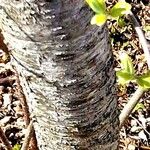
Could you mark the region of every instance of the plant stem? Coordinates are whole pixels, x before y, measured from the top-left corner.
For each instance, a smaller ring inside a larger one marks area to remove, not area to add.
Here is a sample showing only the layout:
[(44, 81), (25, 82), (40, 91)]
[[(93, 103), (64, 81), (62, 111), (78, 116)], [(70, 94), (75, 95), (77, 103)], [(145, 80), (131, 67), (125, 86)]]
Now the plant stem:
[(32, 120), (28, 126), (27, 131), (25, 137), (24, 142), (22, 146), (21, 150), (28, 150), (28, 148), (30, 143), (31, 137), (32, 139), (33, 127), (33, 123)]
[(128, 15), (132, 23), (139, 38), (139, 40), (144, 52), (146, 60), (147, 60), (148, 67), (150, 70), (150, 52), (147, 41), (141, 28), (140, 25), (132, 12), (130, 12), (129, 15)]
[(144, 90), (139, 87), (130, 99), (123, 109), (119, 117), (120, 123), (120, 127), (122, 127), (122, 125), (123, 125), (125, 121), (131, 113), (134, 108), (137, 104), (139, 100), (142, 96), (144, 92)]
[[(142, 96), (144, 94), (145, 90), (139, 87), (130, 99), (123, 109), (119, 117), (120, 121), (120, 129), (124, 124), (125, 120), (129, 117), (130, 113), (132, 112), (134, 108), (137, 104)], [(130, 20), (132, 23), (134, 27), (139, 38), (139, 41), (142, 46), (145, 56), (145, 58), (146, 58), (149, 70), (150, 70), (150, 51), (148, 47), (147, 40), (146, 40), (142, 30), (141, 29), (141, 28), (137, 20), (132, 12), (130, 12), (128, 16), (129, 16)]]
[[(29, 108), (28, 107), (26, 98), (23, 92), (22, 93), (23, 90), (19, 79), (19, 75), (16, 68), (15, 67), (15, 72), (17, 77), (16, 82), (17, 80), (18, 90), (18, 95), (20, 98), (20, 102), (21, 100), (22, 107), (24, 114), (24, 120), (26, 124), (26, 126), (27, 128), (30, 122), (30, 117)], [(33, 128), (32, 137), (30, 141), (30, 144), (31, 148), (29, 149), (34, 150), (34, 149), (38, 150), (36, 137), (34, 129)]]

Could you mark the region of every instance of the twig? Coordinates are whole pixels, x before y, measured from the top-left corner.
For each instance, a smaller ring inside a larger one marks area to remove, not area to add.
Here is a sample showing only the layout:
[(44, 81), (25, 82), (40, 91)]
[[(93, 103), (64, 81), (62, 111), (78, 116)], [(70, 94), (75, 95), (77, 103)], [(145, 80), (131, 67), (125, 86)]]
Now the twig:
[[(125, 121), (128, 117), (132, 111), (139, 101), (143, 94), (144, 94), (145, 90), (141, 88), (138, 88), (136, 91), (125, 106), (121, 113), (119, 117), (120, 121), (120, 128), (122, 127)], [(134, 27), (139, 38), (139, 42), (141, 43), (145, 56), (145, 57), (147, 61), (148, 67), (150, 70), (150, 51), (148, 47), (147, 40), (146, 40), (144, 35), (139, 24), (137, 20), (133, 14), (134, 13), (130, 12), (129, 15), (128, 15)]]
[(0, 136), (1, 140), (5, 146), (6, 146), (7, 150), (12, 150), (12, 147), (8, 140), (6, 136), (0, 126)]
[(8, 84), (12, 84), (16, 79), (16, 77), (15, 77), (9, 76), (11, 77), (0, 78), (0, 85), (6, 84), (4, 85)]
[(120, 127), (122, 127), (125, 121), (131, 113), (132, 112), (134, 108), (137, 104), (139, 100), (142, 96), (144, 92), (144, 90), (140, 88), (138, 88), (128, 102), (123, 109), (119, 117), (120, 121)]
[[(136, 143), (135, 147), (136, 145), (136, 148), (140, 148), (144, 150), (150, 150), (150, 147), (144, 146), (138, 146)], [(125, 143), (127, 141), (123, 140), (120, 140), (121, 143)]]
[[(22, 106), (22, 107), (24, 114), (24, 119), (27, 127), (29, 125), (30, 121), (30, 116), (29, 109), (27, 103), (26, 98), (23, 92), (22, 93), (23, 90), (20, 83), (19, 76), (18, 72), (16, 70), (15, 68), (15, 70), (17, 78), (16, 82), (17, 81), (18, 88), (18, 92)], [(35, 132), (33, 127), (32, 137), (30, 141), (31, 150), (38, 150), (37, 142)]]
[(148, 135), (150, 138), (150, 134), (145, 128), (138, 120), (139, 119), (134, 118), (136, 117), (131, 116), (131, 118), (135, 120), (139, 125), (140, 127), (141, 125), (141, 127)]
[(28, 126), (27, 131), (25, 137), (24, 142), (22, 146), (21, 150), (28, 150), (29, 144), (32, 137), (33, 129), (33, 122), (32, 120)]
[(148, 67), (150, 70), (150, 52), (147, 41), (141, 28), (140, 25), (132, 12), (130, 12), (129, 15), (128, 15), (134, 27), (139, 38), (139, 40), (144, 52), (146, 60), (147, 60)]
[(24, 114), (24, 119), (27, 127), (29, 125), (30, 121), (30, 116), (28, 107), (25, 95), (24, 94), (22, 91), (23, 91), (21, 86), (20, 83), (18, 72), (17, 72), (15, 68), (15, 72), (17, 77), (16, 82), (17, 82), (18, 90), (17, 89), (18, 93), (18, 96), (20, 99), (22, 107)]

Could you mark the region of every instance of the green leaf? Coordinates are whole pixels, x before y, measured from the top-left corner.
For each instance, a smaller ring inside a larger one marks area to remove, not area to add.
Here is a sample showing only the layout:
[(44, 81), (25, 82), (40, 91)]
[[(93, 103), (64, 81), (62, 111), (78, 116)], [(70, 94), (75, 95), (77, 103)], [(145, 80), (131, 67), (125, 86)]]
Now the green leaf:
[(127, 72), (124, 72), (124, 70), (119, 70), (121, 71), (117, 71), (116, 74), (117, 75), (119, 84), (124, 85), (130, 81), (135, 79), (134, 75)]
[(126, 24), (125, 20), (123, 18), (119, 17), (117, 20), (117, 22), (120, 27), (124, 27)]
[(149, 34), (150, 30), (150, 25), (146, 25), (148, 26), (145, 26), (143, 30)]
[(16, 144), (15, 146), (14, 144), (13, 150), (20, 150), (21, 149), (21, 145), (20, 144)]
[(102, 10), (106, 11), (106, 5), (105, 0), (99, 0), (97, 1), (101, 4)]
[(138, 111), (136, 110), (142, 109), (142, 111), (145, 107), (143, 103), (138, 103), (133, 110), (133, 112)]
[(128, 74), (134, 75), (135, 74), (135, 70), (134, 69), (133, 64), (130, 57), (129, 57), (127, 53), (121, 53), (120, 58), (121, 62), (120, 66), (121, 64), (121, 68), (125, 71), (124, 72), (130, 73)]
[(111, 17), (116, 18), (123, 16), (123, 15), (128, 13), (131, 9), (131, 5), (128, 3), (121, 1), (117, 3), (111, 8), (110, 13)]
[(99, 26), (103, 25), (106, 21), (107, 20), (107, 16), (104, 14), (97, 14), (93, 16), (91, 20), (91, 23), (92, 25), (95, 24)]
[(86, 0), (86, 1), (92, 10), (96, 13), (106, 13), (106, 7), (105, 0)]
[(140, 86), (145, 89), (146, 89), (150, 88), (150, 71), (147, 71), (149, 72), (145, 74), (138, 77), (136, 77), (136, 80), (139, 85)]

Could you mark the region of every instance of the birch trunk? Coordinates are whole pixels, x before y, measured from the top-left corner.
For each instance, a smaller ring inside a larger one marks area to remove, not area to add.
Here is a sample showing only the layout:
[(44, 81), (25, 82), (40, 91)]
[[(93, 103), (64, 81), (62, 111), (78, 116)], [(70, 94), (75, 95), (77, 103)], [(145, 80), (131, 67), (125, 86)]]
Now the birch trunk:
[(6, 41), (9, 45), (12, 52), (12, 60), (20, 74), (20, 78), (29, 107), (31, 113), (31, 117), (35, 120), (34, 125), (39, 148), (41, 150), (116, 150), (118, 143), (118, 118), (117, 101), (115, 87), (115, 76), (113, 68), (113, 59), (108, 36), (108, 31), (106, 25), (101, 27), (91, 26), (90, 23), (90, 19), (93, 14), (85, 4), (83, 0), (17, 0), (0, 0), (1, 9), (0, 14), (3, 33)]

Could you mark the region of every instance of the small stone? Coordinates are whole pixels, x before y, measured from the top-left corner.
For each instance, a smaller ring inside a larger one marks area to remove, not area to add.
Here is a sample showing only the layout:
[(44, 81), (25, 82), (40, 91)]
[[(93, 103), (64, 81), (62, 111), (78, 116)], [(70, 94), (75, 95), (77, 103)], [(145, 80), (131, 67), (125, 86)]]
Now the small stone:
[(20, 101), (17, 101), (13, 102), (14, 107), (13, 108), (13, 109), (16, 113), (15, 114), (16, 117), (22, 117), (23, 116), (23, 112), (22, 107)]
[(24, 118), (18, 118), (16, 124), (19, 126), (17, 127), (24, 128), (25, 126), (26, 125), (24, 120), (22, 119)]
[(137, 126), (137, 121), (132, 119), (131, 122), (131, 126)]
[(21, 107), (21, 105), (20, 101), (15, 101), (12, 103), (14, 106), (15, 107), (19, 107), (17, 106)]
[(8, 94), (3, 94), (3, 98), (4, 102), (3, 103), (5, 109), (10, 103), (11, 105), (12, 99), (12, 94), (10, 94), (6, 93)]
[(7, 87), (7, 89), (9, 93), (13, 93), (13, 88), (11, 87)]
[(20, 118), (18, 117), (23, 117), (23, 115), (24, 115), (22, 111), (18, 111), (17, 113), (16, 111), (15, 117)]
[(0, 120), (1, 127), (2, 126), (6, 126), (10, 121), (12, 117), (10, 116), (5, 116), (4, 118)]
[(14, 137), (14, 133), (10, 133), (9, 138)]

